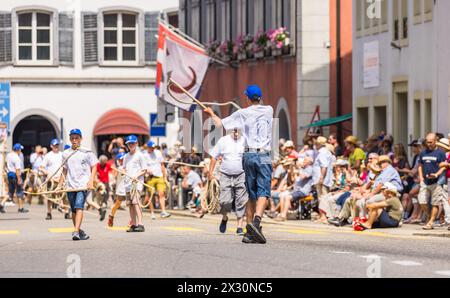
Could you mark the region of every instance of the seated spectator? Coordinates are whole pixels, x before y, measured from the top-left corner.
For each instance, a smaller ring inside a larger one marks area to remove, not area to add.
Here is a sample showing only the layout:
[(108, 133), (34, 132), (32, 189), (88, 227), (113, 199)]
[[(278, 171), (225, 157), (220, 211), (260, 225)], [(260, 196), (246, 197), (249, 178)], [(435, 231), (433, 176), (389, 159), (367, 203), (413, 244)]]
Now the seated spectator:
[(367, 205), (367, 207), (369, 210), (369, 216), (367, 222), (358, 224), (364, 229), (362, 230), (376, 228), (394, 228), (399, 227), (401, 221), (403, 217), (403, 208), (401, 203), (398, 197), (399, 195), (397, 188), (397, 186), (391, 183), (387, 182), (382, 185), (384, 200)]
[(189, 207), (197, 207), (197, 199), (201, 193), (203, 184), (201, 177), (189, 166), (183, 166), (181, 173), (183, 177), (182, 183), (183, 199), (184, 204), (186, 209), (189, 209)]
[(300, 169), (294, 173), (295, 177), (295, 182), (293, 186), (293, 190), (289, 190), (284, 192), (280, 195), (280, 205), (281, 211), (279, 215), (275, 220), (278, 221), (287, 221), (287, 215), (292, 203), (296, 202), (309, 196), (311, 192), (313, 183), (312, 174), (313, 176), (313, 169), (312, 165), (313, 161), (310, 157), (306, 157), (303, 162)]

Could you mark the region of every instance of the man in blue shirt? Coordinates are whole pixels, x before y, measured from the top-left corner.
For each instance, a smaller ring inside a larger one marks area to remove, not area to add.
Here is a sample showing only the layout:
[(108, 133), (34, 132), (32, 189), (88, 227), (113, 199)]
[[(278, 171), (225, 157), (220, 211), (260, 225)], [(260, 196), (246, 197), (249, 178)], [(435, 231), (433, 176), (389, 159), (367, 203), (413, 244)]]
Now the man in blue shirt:
[(446, 194), (442, 184), (437, 182), (444, 172), (445, 168), (440, 168), (440, 164), (446, 160), (445, 152), (438, 148), (436, 144), (436, 134), (431, 133), (426, 136), (425, 150), (422, 151), (419, 156), (419, 164), (418, 171), (420, 183), (420, 189), (418, 197), (419, 203), (422, 210), (425, 214), (429, 215), (428, 200), (431, 194), (432, 212), (427, 225), (422, 228), (425, 230), (429, 230), (433, 229), (433, 225), (438, 213), (440, 204), (441, 204), (442, 200), (446, 199)]

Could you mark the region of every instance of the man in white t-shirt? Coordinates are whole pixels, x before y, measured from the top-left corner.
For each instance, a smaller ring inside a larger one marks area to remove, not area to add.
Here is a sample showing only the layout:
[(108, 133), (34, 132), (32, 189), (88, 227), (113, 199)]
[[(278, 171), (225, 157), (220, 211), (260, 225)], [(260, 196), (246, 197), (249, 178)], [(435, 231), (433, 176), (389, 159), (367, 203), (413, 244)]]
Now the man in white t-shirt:
[(271, 187), (272, 165), (271, 157), (272, 135), (273, 109), (271, 106), (261, 105), (262, 95), (261, 89), (255, 85), (249, 85), (244, 93), (247, 96), (250, 106), (244, 109), (239, 110), (224, 119), (220, 119), (210, 107), (203, 111), (211, 116), (214, 123), (218, 128), (222, 127), (226, 130), (230, 130), (236, 128), (242, 131), (245, 145), (245, 151), (243, 157), (243, 163), (246, 179), (247, 189), (249, 196), (249, 200), (247, 204), (247, 232), (244, 236), (242, 241), (245, 243), (266, 243), (266, 239), (262, 232), (260, 224), (268, 199), (271, 195)]
[[(182, 183), (183, 199), (184, 204), (186, 209), (188, 209), (191, 207), (196, 207), (200, 202), (196, 199), (200, 196), (203, 185), (203, 182), (199, 174), (193, 170), (190, 166), (182, 166), (181, 173), (183, 177)], [(193, 193), (190, 199), (189, 201), (189, 193)]]
[[(155, 149), (156, 145), (152, 140), (147, 143), (147, 152), (144, 153), (148, 163), (148, 169), (150, 178), (147, 182), (147, 184), (155, 188), (157, 192), (159, 200), (159, 204), (161, 209), (161, 213), (160, 214), (161, 218), (166, 218), (171, 215), (166, 211), (166, 195), (165, 197), (166, 189), (167, 173), (162, 152)], [(151, 201), (149, 205), (150, 208), (152, 219), (155, 219), (153, 203)], [(151, 200), (148, 191), (146, 195), (146, 200)]]
[(19, 202), (18, 203), (19, 207), (18, 212), (21, 213), (26, 213), (29, 211), (24, 208), (24, 200), (23, 185), (23, 181), (21, 176), (24, 169), (22, 161), (20, 157), (23, 146), (17, 143), (13, 147), (13, 152), (8, 153), (6, 157), (6, 162), (8, 182), (9, 196), (10, 200), (13, 200), (15, 194)]
[[(39, 169), (40, 172), (44, 173), (47, 178), (53, 177), (48, 181), (48, 185), (56, 187), (62, 173), (63, 155), (59, 147), (60, 143), (58, 139), (53, 139), (50, 143), (51, 151), (45, 155), (44, 159)], [(52, 207), (53, 203), (51, 201), (47, 201), (47, 215), (46, 220), (52, 220)], [(65, 211), (65, 219), (71, 218), (69, 216), (69, 209), (67, 208), (63, 211)], [(55, 190), (51, 188), (46, 189), (49, 191)]]
[(144, 155), (138, 148), (138, 139), (135, 135), (131, 135), (125, 140), (130, 152), (125, 155), (123, 164), (127, 175), (125, 182), (126, 202), (129, 207), (130, 215), (131, 218), (130, 227), (126, 232), (144, 232), (145, 230), (142, 219), (142, 211), (139, 202), (143, 189), (144, 176), (147, 171), (147, 161)]
[(60, 178), (58, 188), (60, 188), (64, 182), (67, 190), (74, 190), (66, 193), (71, 207), (73, 224), (75, 229), (72, 234), (72, 238), (74, 241), (81, 240), (86, 240), (90, 238), (81, 228), (83, 217), (83, 212), (88, 192), (94, 189), (93, 185), (97, 172), (97, 166), (98, 160), (92, 151), (86, 148), (81, 148), (82, 134), (79, 129), (72, 129), (69, 134), (72, 147), (63, 152), (63, 158), (65, 162), (62, 174)]
[(216, 145), (210, 152), (211, 157), (211, 163), (209, 169), (209, 178), (211, 181), (214, 177), (214, 170), (217, 159), (222, 158), (220, 169), (220, 176), (219, 180), (220, 188), (220, 195), (219, 200), (221, 208), (222, 220), (219, 229), (221, 233), (225, 233), (228, 219), (228, 213), (232, 211), (233, 202), (234, 203), (237, 220), (237, 234), (243, 237), (243, 225), (246, 205), (248, 200), (248, 196), (245, 184), (245, 175), (242, 163), (244, 148), (244, 139), (236, 128), (233, 132), (219, 139)]

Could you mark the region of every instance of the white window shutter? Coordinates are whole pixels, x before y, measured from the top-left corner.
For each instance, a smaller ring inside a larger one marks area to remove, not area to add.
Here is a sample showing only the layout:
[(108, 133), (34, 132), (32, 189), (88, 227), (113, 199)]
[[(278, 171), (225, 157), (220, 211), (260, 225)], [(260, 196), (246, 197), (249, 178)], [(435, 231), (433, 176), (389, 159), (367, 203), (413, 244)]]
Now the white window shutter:
[(73, 13), (67, 13), (59, 13), (58, 28), (58, 40), (59, 60), (60, 65), (74, 65), (74, 17)]
[(81, 18), (82, 34), (82, 43), (83, 47), (82, 49), (83, 65), (93, 65), (98, 64), (99, 60), (98, 34), (98, 22), (97, 13), (91, 12), (82, 12)]
[(12, 64), (13, 61), (12, 56), (12, 16), (10, 12), (4, 12), (0, 11), (0, 65), (5, 65)]
[(145, 14), (140, 13), (138, 18), (138, 32), (139, 36), (138, 41), (138, 53), (139, 65), (144, 67), (145, 63), (145, 34), (146, 30), (145, 29)]
[(157, 57), (157, 39), (156, 35), (158, 34), (158, 20), (159, 12), (146, 12), (145, 15), (145, 22), (144, 20), (145, 28), (145, 62), (147, 63), (151, 62), (155, 62)]

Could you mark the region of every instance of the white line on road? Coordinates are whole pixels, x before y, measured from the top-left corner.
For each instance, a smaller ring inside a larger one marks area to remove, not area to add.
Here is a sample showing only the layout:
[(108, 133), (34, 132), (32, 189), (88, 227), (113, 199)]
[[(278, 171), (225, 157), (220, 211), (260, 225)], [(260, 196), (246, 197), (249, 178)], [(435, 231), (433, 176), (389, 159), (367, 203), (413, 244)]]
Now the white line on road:
[(416, 262), (412, 261), (405, 260), (401, 261), (393, 261), (392, 263), (397, 265), (406, 266), (423, 266), (423, 264), (421, 263)]
[(343, 255), (345, 254), (350, 255), (354, 254), (354, 252), (340, 251), (332, 251), (332, 253), (337, 254), (343, 254)]
[(434, 273), (438, 275), (449, 276), (450, 276), (450, 270), (446, 271), (435, 271)]

